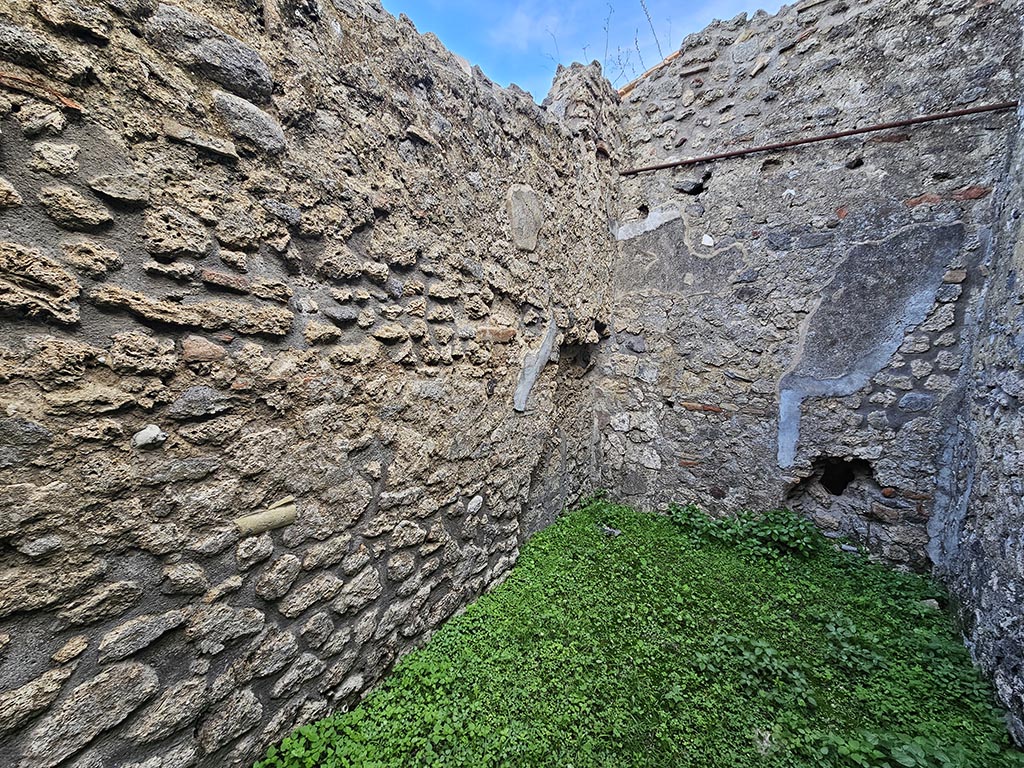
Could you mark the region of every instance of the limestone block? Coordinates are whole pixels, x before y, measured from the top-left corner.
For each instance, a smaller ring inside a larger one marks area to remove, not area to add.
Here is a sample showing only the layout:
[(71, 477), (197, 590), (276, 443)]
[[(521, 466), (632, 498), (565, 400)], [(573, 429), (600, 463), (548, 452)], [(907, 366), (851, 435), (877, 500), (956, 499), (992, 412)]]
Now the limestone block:
[(147, 706), (133, 721), (125, 735), (130, 739), (139, 743), (148, 743), (161, 740), (195, 721), (208, 703), (208, 686), (204, 677), (187, 679), (168, 688), (152, 703)]
[(150, 181), (146, 176), (132, 172), (113, 174), (97, 176), (89, 180), (88, 185), (95, 192), (103, 197), (126, 206), (143, 206), (148, 204), (150, 197)]
[(11, 310), (31, 318), (51, 319), (64, 324), (74, 324), (80, 321), (78, 298), (81, 292), (81, 287), (75, 277), (36, 249), (9, 242), (0, 242), (0, 310)]
[(47, 708), (56, 699), (63, 687), (74, 671), (74, 666), (64, 666), (44, 673), (34, 680), (18, 688), (0, 694), (0, 737), (18, 728), (36, 713)]
[(511, 187), (506, 198), (507, 207), (514, 244), (518, 249), (529, 252), (535, 251), (538, 244), (538, 237), (543, 224), (543, 212), (536, 192), (528, 185), (516, 184)]
[(79, 686), (55, 708), (29, 733), (21, 768), (52, 768), (85, 746), (102, 733), (118, 725), (156, 693), (159, 681), (156, 672), (151, 668), (142, 664), (126, 663), (107, 667), (91, 680)]
[(269, 154), (281, 154), (287, 147), (284, 133), (277, 121), (268, 114), (247, 100), (222, 91), (214, 91), (212, 95), (215, 110), (233, 137)]
[(259, 723), (263, 713), (263, 708), (258, 699), (251, 689), (244, 689), (234, 693), (222, 706), (202, 722), (198, 731), (198, 738), (205, 754), (213, 753), (234, 739), (250, 730)]
[(106, 44), (109, 40), (113, 25), (113, 20), (109, 13), (92, 3), (87, 3), (80, 0), (37, 0), (35, 7), (36, 13), (45, 21), (57, 30), (86, 38), (91, 41)]
[(89, 199), (70, 187), (61, 185), (45, 186), (40, 189), (38, 199), (49, 216), (59, 225), (72, 231), (92, 231), (113, 223), (114, 219), (110, 211), (101, 203)]
[(96, 279), (102, 278), (110, 272), (121, 268), (123, 264), (120, 253), (92, 241), (78, 241), (62, 243), (62, 254), (65, 262), (77, 271), (89, 277)]
[(32, 157), (29, 163), (30, 169), (57, 177), (65, 177), (77, 173), (79, 169), (78, 158), (80, 147), (76, 144), (59, 144), (48, 142), (40, 142), (33, 146)]
[(272, 73), (257, 52), (249, 46), (216, 28), (208, 22), (176, 6), (161, 3), (154, 14), (146, 21), (143, 29), (145, 37), (156, 47), (182, 65), (205, 76), (236, 94), (260, 103), (269, 99), (273, 85)]
[(5, 177), (0, 176), (0, 210), (17, 207), (23, 204), (23, 198), (12, 184)]
[(186, 619), (184, 611), (172, 611), (164, 614), (142, 616), (124, 623), (104, 635), (99, 644), (99, 662), (118, 661), (149, 646), (167, 632), (182, 625)]

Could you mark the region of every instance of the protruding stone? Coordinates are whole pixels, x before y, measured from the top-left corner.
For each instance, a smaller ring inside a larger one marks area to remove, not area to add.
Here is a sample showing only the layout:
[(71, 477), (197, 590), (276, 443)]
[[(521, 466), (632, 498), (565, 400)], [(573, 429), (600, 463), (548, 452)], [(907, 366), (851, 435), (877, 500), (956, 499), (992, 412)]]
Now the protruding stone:
[(186, 627), (185, 636), (187, 640), (195, 642), (199, 652), (215, 655), (221, 652), (229, 642), (245, 636), (256, 634), (262, 630), (265, 622), (265, 616), (256, 608), (238, 609), (222, 604), (205, 606), (196, 611)]
[(172, 140), (192, 146), (220, 160), (225, 160), (232, 164), (239, 160), (236, 147), (230, 140), (210, 135), (182, 125), (166, 117), (161, 125), (165, 135)]
[(111, 271), (122, 268), (123, 263), (119, 253), (92, 241), (62, 243), (62, 251), (64, 260), (77, 271), (95, 279), (102, 278)]
[(89, 182), (89, 187), (98, 194), (115, 202), (130, 206), (144, 206), (148, 204), (150, 197), (150, 184), (149, 179), (141, 174), (133, 173), (121, 173), (94, 177)]
[(66, 82), (79, 82), (84, 79), (90, 68), (89, 62), (85, 58), (70, 52), (30, 29), (11, 23), (8, 17), (0, 16), (0, 58), (38, 71)]
[(196, 595), (203, 594), (209, 589), (209, 582), (203, 568), (195, 563), (180, 562), (165, 567), (163, 572), (164, 580), (161, 591), (167, 594), (179, 594)]
[(482, 342), (500, 343), (503, 344), (511, 342), (517, 336), (517, 330), (514, 328), (490, 326), (481, 326), (476, 331), (476, 340)]
[(51, 567), (29, 566), (17, 566), (0, 570), (0, 619), (15, 613), (37, 610), (67, 601), (101, 577), (107, 566), (103, 560), (79, 565), (76, 569), (55, 569)]
[(212, 330), (231, 329), (244, 334), (263, 334), (271, 336), (284, 336), (289, 333), (294, 317), (292, 313), (282, 308), (219, 300), (183, 305), (169, 301), (154, 299), (142, 293), (111, 285), (103, 285), (93, 290), (88, 296), (98, 306), (129, 311), (145, 320), (167, 324)]
[(273, 552), (274, 548), (273, 538), (268, 534), (254, 535), (243, 539), (236, 547), (236, 563), (240, 571), (245, 571), (269, 558)]
[(195, 721), (202, 712), (208, 702), (207, 685), (205, 678), (189, 678), (165, 690), (156, 700), (140, 713), (126, 733), (127, 738), (139, 743), (149, 743), (161, 740)]
[(356, 611), (379, 597), (383, 591), (383, 587), (378, 570), (375, 566), (369, 566), (346, 584), (337, 600), (332, 605), (333, 610), (340, 614), (344, 614), (350, 611)]
[(312, 606), (331, 599), (335, 597), (343, 587), (343, 581), (330, 572), (321, 572), (308, 581), (294, 588), (279, 604), (278, 608), (282, 615), (288, 618), (296, 618)]
[(8, 418), (0, 418), (0, 469), (23, 465), (45, 453), (53, 438), (53, 433), (41, 425), (18, 416)]
[(191, 335), (183, 339), (181, 347), (181, 357), (184, 362), (218, 362), (225, 359), (227, 354), (223, 347), (203, 337)]
[(316, 266), (316, 272), (319, 276), (329, 280), (338, 281), (350, 281), (357, 280), (362, 274), (362, 263), (350, 249), (345, 244), (338, 242), (330, 243)]
[(223, 121), (228, 130), (235, 138), (269, 154), (280, 154), (286, 150), (286, 142), (284, 132), (274, 118), (247, 100), (221, 91), (214, 91), (213, 96), (214, 108)]
[(518, 248), (523, 251), (532, 252), (537, 249), (539, 233), (543, 224), (543, 213), (540, 202), (536, 193), (531, 186), (518, 184), (512, 186), (507, 196), (507, 206), (514, 244)]
[(90, 638), (86, 635), (78, 635), (70, 639), (59, 649), (52, 655), (51, 660), (59, 664), (64, 664), (78, 657), (88, 648)]
[(158, 687), (158, 676), (152, 668), (141, 664), (127, 663), (107, 667), (91, 680), (79, 686), (55, 708), (29, 733), (20, 768), (52, 768), (85, 746), (100, 734), (118, 725), (154, 695)]
[(76, 144), (59, 144), (48, 142), (38, 142), (33, 147), (33, 153), (29, 165), (32, 170), (45, 173), (57, 177), (66, 177), (78, 173), (79, 167), (77, 159), (81, 148)]
[(74, 666), (64, 666), (47, 672), (32, 681), (18, 688), (0, 694), (0, 737), (20, 727), (33, 715), (50, 706), (59, 694), (64, 684), (74, 672)]
[(204, 258), (212, 247), (212, 240), (203, 224), (191, 216), (173, 208), (165, 207), (154, 211), (146, 216), (144, 231), (147, 251), (158, 258), (171, 259), (182, 257)]
[(269, 69), (254, 49), (216, 28), (208, 22), (176, 6), (162, 3), (144, 25), (144, 34), (151, 43), (179, 63), (219, 83), (232, 92), (261, 104), (269, 99), (273, 85), (273, 80)]
[(301, 571), (301, 562), (295, 555), (287, 554), (280, 557), (261, 573), (255, 587), (256, 594), (266, 600), (276, 600), (284, 596), (292, 586)]
[(231, 411), (234, 407), (232, 398), (210, 387), (200, 385), (191, 387), (182, 392), (172, 404), (167, 414), (169, 418), (178, 421), (186, 421), (207, 418)]
[(387, 324), (375, 328), (371, 331), (371, 335), (375, 338), (386, 344), (396, 344), (408, 340), (409, 336), (408, 331), (400, 325), (394, 324)]
[(305, 653), (300, 656), (275, 684), (271, 690), (271, 698), (280, 698), (289, 696), (297, 692), (304, 684), (322, 674), (326, 669), (326, 664), (316, 656), (310, 653)]
[(89, 594), (73, 603), (58, 614), (58, 627), (73, 627), (86, 625), (99, 620), (120, 615), (129, 609), (141, 598), (142, 589), (135, 581), (121, 581), (102, 585)]
[(210, 755), (234, 739), (255, 727), (261, 720), (263, 709), (258, 699), (251, 689), (244, 689), (234, 693), (225, 703), (202, 723), (198, 731), (198, 737), (204, 752)]
[(396, 527), (392, 535), (392, 542), (395, 549), (421, 545), (426, 539), (427, 533), (422, 527), (411, 521), (402, 521)]
[(120, 660), (149, 646), (167, 632), (183, 624), (186, 617), (182, 611), (172, 611), (164, 614), (142, 616), (124, 623), (104, 635), (100, 642), (98, 659), (101, 663)]
[(92, 231), (113, 223), (114, 219), (110, 211), (99, 202), (88, 199), (71, 187), (63, 186), (45, 186), (40, 189), (38, 198), (49, 216), (60, 226), (76, 231)]
[(87, 3), (80, 0), (37, 0), (35, 7), (36, 13), (50, 25), (59, 31), (83, 37), (90, 41), (105, 44), (109, 41), (113, 25), (113, 20), (109, 13), (92, 3)]
[(132, 442), (133, 447), (141, 449), (147, 449), (159, 447), (168, 439), (168, 435), (156, 425), (149, 425), (133, 435)]
[(0, 210), (17, 207), (23, 204), (23, 198), (13, 185), (5, 178), (0, 175)]
[(35, 249), (8, 242), (0, 242), (0, 309), (14, 310), (27, 317), (40, 317), (66, 324), (78, 323), (80, 317), (77, 300), (82, 290), (75, 277)]

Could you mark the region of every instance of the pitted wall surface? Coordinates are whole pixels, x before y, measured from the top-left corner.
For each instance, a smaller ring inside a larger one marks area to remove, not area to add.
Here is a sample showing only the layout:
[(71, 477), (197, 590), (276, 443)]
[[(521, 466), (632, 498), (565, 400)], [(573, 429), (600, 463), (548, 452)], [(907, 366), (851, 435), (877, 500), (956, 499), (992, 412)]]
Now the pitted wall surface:
[(961, 601), (968, 641), (1021, 728), (1020, 535), (1020, 146), (1014, 114), (997, 113), (681, 170), (621, 178), (622, 169), (1019, 96), (1021, 3), (986, 0), (811, 2), (716, 24), (684, 41), (680, 56), (619, 99), (595, 65), (561, 68), (542, 108), (519, 89), (503, 89), (372, 0), (103, 0), (9, 0), (0, 16), (0, 763), (24, 768), (246, 766), (291, 729), (358, 701), (404, 653), (510, 571), (525, 538), (596, 489), (651, 510), (692, 500), (715, 514), (788, 504), (897, 567), (935, 568)]

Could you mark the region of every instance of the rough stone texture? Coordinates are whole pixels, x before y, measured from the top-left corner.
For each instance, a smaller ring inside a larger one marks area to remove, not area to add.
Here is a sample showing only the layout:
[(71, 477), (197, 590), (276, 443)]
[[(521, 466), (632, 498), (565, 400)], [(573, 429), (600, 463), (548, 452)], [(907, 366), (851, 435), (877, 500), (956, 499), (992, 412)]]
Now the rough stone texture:
[[(679, 57), (619, 99), (594, 65), (560, 69), (543, 108), (517, 89), (503, 90), (370, 0), (286, 4), (135, 0), (8, 0), (0, 17), (0, 64), (19, 77), (46, 79), (81, 110), (47, 93), (0, 92), (0, 704), (0, 764), (162, 767), (248, 765), (286, 731), (355, 701), (429, 632), (508, 573), (525, 538), (596, 487), (649, 509), (695, 500), (718, 515), (741, 507), (798, 506), (831, 535), (849, 535), (901, 568), (935, 565), (963, 602), (974, 651), (1020, 717), (1020, 436), (1020, 188), (1006, 181), (1014, 117), (1000, 114), (670, 172), (619, 178), (620, 169), (1019, 95), (1019, 14), (1013, 2), (836, 2), (717, 23), (686, 41)], [(899, 74), (880, 76), (878, 60), (899, 58)]]
[(285, 135), (280, 126), (271, 116), (245, 99), (220, 91), (214, 91), (212, 95), (215, 110), (224, 122), (228, 130), (235, 138), (249, 143), (259, 149), (271, 154), (279, 154), (286, 149)]

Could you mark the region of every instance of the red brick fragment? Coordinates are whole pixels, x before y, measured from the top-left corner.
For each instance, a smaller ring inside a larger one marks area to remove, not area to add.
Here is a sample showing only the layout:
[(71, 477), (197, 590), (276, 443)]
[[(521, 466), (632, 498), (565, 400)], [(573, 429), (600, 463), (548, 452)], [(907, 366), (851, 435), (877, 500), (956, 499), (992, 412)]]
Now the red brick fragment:
[(516, 329), (507, 327), (489, 326), (482, 326), (476, 330), (476, 340), (484, 342), (505, 343), (509, 343), (517, 334)]
[(957, 191), (952, 194), (952, 199), (959, 201), (979, 200), (984, 198), (991, 194), (992, 188), (973, 185)]
[(914, 198), (909, 199), (904, 203), (909, 207), (916, 207), (923, 204), (936, 204), (942, 202), (942, 197), (935, 193), (926, 193)]

